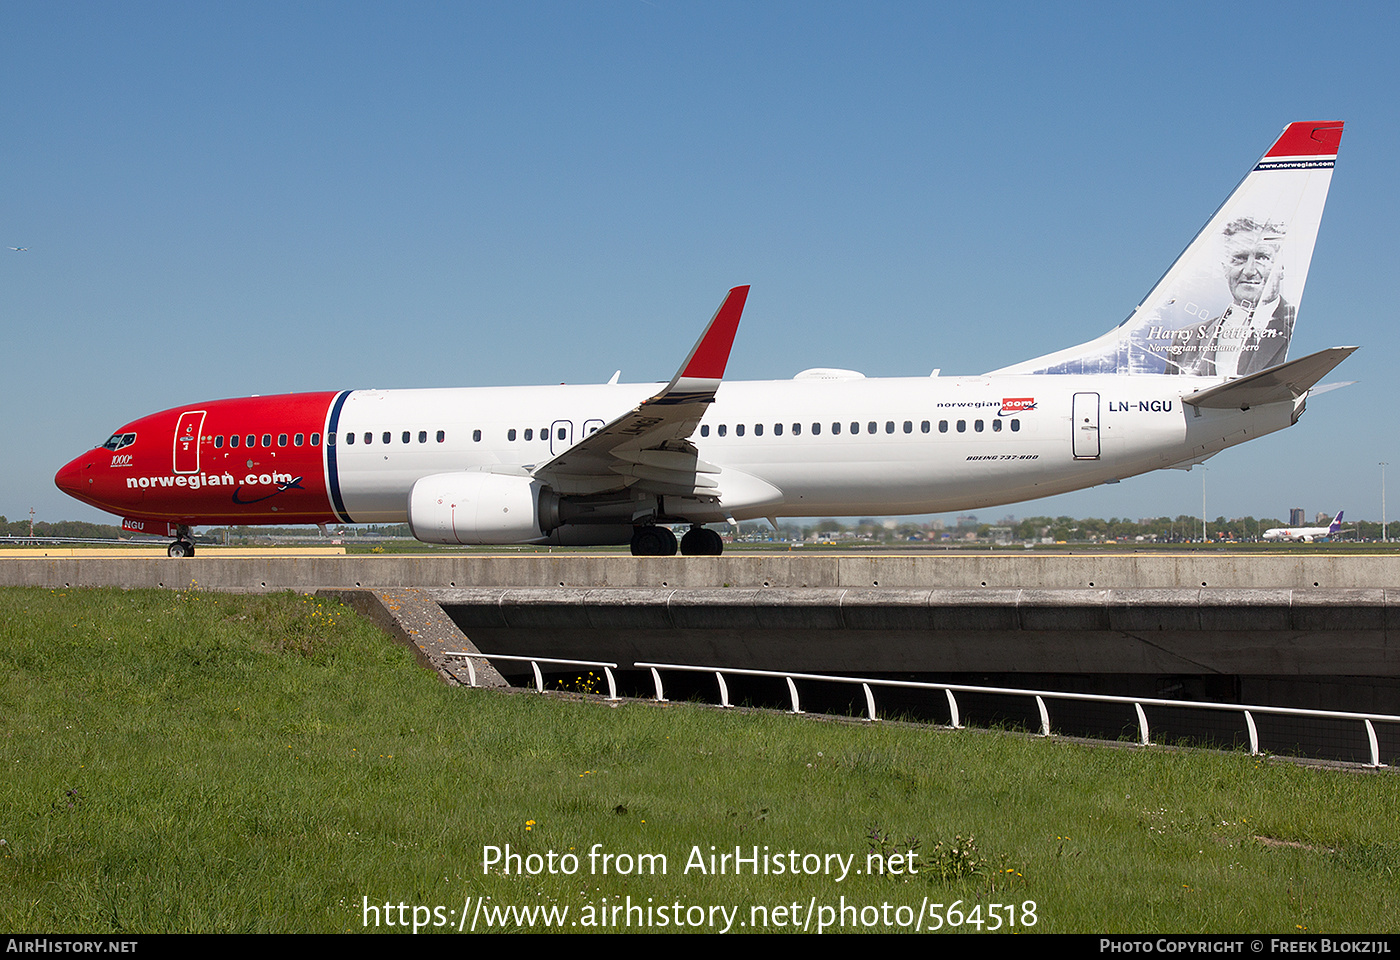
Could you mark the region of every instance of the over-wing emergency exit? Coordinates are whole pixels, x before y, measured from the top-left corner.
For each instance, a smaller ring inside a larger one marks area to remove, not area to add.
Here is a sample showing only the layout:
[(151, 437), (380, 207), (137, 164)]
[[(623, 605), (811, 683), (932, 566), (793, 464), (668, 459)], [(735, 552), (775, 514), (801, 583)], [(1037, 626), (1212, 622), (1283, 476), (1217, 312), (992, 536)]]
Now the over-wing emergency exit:
[[(1228, 447), (1294, 424), (1315, 384), (1356, 348), (1339, 346), (1292, 361), (1286, 360), (1343, 126), (1340, 122), (1291, 123), (1127, 320), (1095, 340), (978, 376), (875, 379), (848, 370), (812, 369), (785, 381), (724, 382), (723, 377), (749, 287), (732, 288), (670, 383), (441, 389), (354, 390), (221, 400), (178, 407), (132, 421), (58, 472), (55, 483), (68, 494), (123, 517), (125, 528), (172, 536), (171, 556), (193, 554), (192, 527), (204, 524), (407, 522), (418, 539), (438, 544), (628, 544), (637, 555), (718, 555), (723, 542), (706, 524), (754, 518), (913, 514), (964, 510), (1049, 496), (1163, 468), (1198, 463)], [(689, 527), (679, 544), (669, 525)]]

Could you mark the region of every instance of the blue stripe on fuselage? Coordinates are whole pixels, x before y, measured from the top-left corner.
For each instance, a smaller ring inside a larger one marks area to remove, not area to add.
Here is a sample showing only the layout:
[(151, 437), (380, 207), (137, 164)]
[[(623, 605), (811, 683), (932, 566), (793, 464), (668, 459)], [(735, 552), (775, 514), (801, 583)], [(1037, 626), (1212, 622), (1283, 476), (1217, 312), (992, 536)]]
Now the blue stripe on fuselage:
[(344, 505), (339, 482), (337, 460), (337, 445), (334, 440), (338, 435), (338, 423), (342, 408), (351, 391), (342, 391), (334, 401), (327, 429), (327, 441), (325, 445), (327, 461), (328, 485), (333, 510), (342, 522), (350, 523), (354, 522), (349, 516)]

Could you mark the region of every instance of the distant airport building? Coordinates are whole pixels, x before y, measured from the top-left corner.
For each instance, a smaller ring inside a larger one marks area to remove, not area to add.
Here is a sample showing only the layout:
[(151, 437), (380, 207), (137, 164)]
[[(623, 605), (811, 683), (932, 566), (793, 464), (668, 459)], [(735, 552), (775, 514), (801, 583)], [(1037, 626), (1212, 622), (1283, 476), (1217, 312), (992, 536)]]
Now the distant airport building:
[(1299, 527), (1305, 525), (1305, 510), (1300, 507), (1290, 508), (1289, 515), (1289, 526), (1294, 527)]

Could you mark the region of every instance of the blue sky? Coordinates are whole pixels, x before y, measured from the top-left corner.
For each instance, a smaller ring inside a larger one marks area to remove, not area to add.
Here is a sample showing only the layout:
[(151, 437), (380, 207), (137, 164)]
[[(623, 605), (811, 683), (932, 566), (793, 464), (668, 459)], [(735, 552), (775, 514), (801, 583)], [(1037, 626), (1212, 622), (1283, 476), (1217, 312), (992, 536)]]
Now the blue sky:
[[(1290, 505), (1380, 518), (1380, 460), (1400, 482), (1400, 381), (1391, 374), (1398, 308), (1379, 282), (1397, 263), (1398, 7), (1392, 4), (1144, 4), (706, 3), (630, 0), (610, 3), (43, 3), (0, 6), (0, 177), (0, 323), (7, 358), (0, 384), (0, 515), (111, 519), (58, 493), (51, 478), (60, 465), (135, 416), (203, 399), (315, 389), (605, 381), (618, 367), (629, 382), (668, 378), (730, 285), (754, 285), (727, 375), (741, 379), (785, 378), (808, 366), (850, 366), (873, 376), (978, 373), (1092, 338), (1124, 318), (1281, 129), (1292, 119), (1348, 121), (1293, 345), (1293, 356), (1340, 343), (1363, 346), (1335, 375), (1358, 384), (1316, 399), (1295, 428), (1218, 454), (1205, 477), (1208, 515), (1285, 516)], [(980, 516), (1199, 514), (1200, 469), (1164, 472), (1081, 493), (978, 512)]]

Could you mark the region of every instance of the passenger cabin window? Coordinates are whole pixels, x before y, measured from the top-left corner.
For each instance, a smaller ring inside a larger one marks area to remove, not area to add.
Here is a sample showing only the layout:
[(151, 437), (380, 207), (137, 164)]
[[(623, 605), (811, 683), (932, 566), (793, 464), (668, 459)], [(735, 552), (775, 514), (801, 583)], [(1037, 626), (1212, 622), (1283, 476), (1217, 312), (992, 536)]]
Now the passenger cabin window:
[(958, 433), (966, 432), (966, 420), (958, 420), (956, 425)]
[(1000, 432), (1003, 428), (1003, 424), (1001, 420), (997, 419), (992, 421), (992, 432)]
[(533, 428), (528, 428), (524, 430), (524, 434), (523, 439), (527, 441), (533, 440)]
[(301, 433), (296, 433), (293, 438), (293, 445), (298, 447), (304, 445), (305, 435)]
[(921, 422), (921, 432), (925, 434), (929, 433), (931, 426), (930, 421), (926, 420)]
[(1020, 424), (1019, 419), (1011, 419), (1011, 432), (1019, 432), (1020, 428)]
[(277, 444), (279, 447), (283, 447), (287, 446), (288, 442), (288, 434), (279, 434)]
[(811, 433), (814, 435), (820, 435), (821, 431), (821, 424), (818, 422), (813, 422), (811, 426)]
[(235, 448), (239, 447), (240, 441), (240, 435), (231, 435), (229, 438), (229, 444), (230, 448)]
[(436, 433), (436, 441), (440, 443), (445, 442), (445, 431), (439, 429)]
[(373, 433), (369, 431), (366, 431), (363, 436), (364, 443), (368, 445), (373, 443)]
[(744, 437), (745, 431), (745, 424), (736, 424), (736, 436)]
[(719, 424), (717, 430), (719, 438), (726, 436), (727, 430), (727, 425), (723, 424)]
[(773, 429), (775, 436), (781, 436), (783, 433), (784, 425), (780, 423), (775, 423)]
[(702, 424), (700, 428), (700, 435), (703, 437), (708, 437), (710, 434), (710, 426), (707, 424)]
[[(426, 443), (427, 439), (427, 431), (419, 431), (418, 436), (418, 443)], [(478, 431), (475, 439), (479, 439), (479, 431)]]
[[(310, 439), (310, 446), (316, 447), (320, 445), (320, 433), (312, 433)], [(329, 438), (332, 445), (334, 441), (334, 435), (330, 435)]]
[(565, 440), (567, 435), (566, 432), (566, 428), (560, 427), (557, 432), (557, 440)]
[(517, 438), (517, 433), (516, 429), (512, 428), (507, 430), (507, 435), (508, 441), (515, 441)]
[(252, 448), (256, 446), (256, 435), (247, 435), (245, 439), (245, 447)]
[(841, 432), (841, 422), (832, 422), (832, 435), (839, 435)]
[[(474, 442), (480, 442), (482, 438), (482, 433), (480, 429), (474, 429), (472, 436)], [(441, 442), (441, 437), (439, 434), (439, 442)]]
[(262, 447), (272, 447), (272, 437), (269, 433), (262, 436)]
[(974, 422), (974, 428), (975, 432), (983, 432), (984, 428), (984, 420), (979, 419)]
[(888, 434), (893, 434), (895, 431), (895, 423), (892, 421), (887, 421), (885, 427), (885, 432)]
[(406, 430), (402, 432), (401, 440), (403, 444), (408, 444), (411, 442), (411, 432)]
[(756, 436), (762, 436), (764, 431), (764, 425), (760, 423), (754, 425), (754, 432)]
[(949, 424), (947, 420), (940, 420), (938, 429), (940, 433), (944, 433), (948, 432)]
[(802, 425), (799, 423), (792, 423), (792, 435), (797, 436), (801, 434)]
[(877, 431), (877, 423), (873, 421), (867, 423), (867, 434), (875, 434)]
[(219, 435), (214, 438), (214, 448), (219, 449), (223, 447), (224, 439), (222, 435)]
[[(332, 433), (327, 435), (327, 446), (336, 446), (336, 436), (338, 435)], [(315, 435), (313, 435), (313, 445), (315, 445)]]

